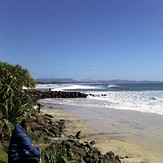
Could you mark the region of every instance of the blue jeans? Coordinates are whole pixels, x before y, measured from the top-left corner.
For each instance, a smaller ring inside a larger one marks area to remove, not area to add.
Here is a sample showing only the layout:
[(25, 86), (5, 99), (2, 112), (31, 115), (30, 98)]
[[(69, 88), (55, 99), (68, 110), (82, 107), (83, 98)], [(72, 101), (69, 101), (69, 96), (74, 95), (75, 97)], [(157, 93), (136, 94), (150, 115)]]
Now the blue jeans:
[(40, 160), (36, 157), (25, 157), (27, 158), (23, 158), (18, 160), (16, 160), (11, 163), (30, 163), (28, 162), (33, 163), (38, 163), (39, 161)]
[[(11, 162), (12, 163), (30, 163), (28, 162), (33, 163), (38, 163), (40, 159), (38, 157), (30, 156), (23, 156), (19, 159)], [(40, 152), (40, 151), (39, 147), (36, 146), (35, 148)]]

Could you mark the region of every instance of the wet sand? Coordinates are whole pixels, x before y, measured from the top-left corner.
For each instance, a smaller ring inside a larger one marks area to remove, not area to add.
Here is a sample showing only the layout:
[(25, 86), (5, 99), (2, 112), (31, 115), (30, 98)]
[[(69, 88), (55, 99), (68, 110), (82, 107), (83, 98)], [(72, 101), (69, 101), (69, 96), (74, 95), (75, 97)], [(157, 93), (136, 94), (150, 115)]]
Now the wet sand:
[(96, 144), (95, 146), (99, 148), (104, 154), (110, 150), (119, 155), (123, 157), (128, 157), (123, 159), (122, 158), (122, 162), (129, 163), (159, 163), (163, 162), (163, 116), (155, 114), (151, 114), (132, 111), (117, 110), (109, 108), (87, 107), (79, 107), (67, 105), (55, 105), (50, 110), (43, 109), (43, 111), (47, 113), (52, 114), (58, 119), (64, 119), (73, 123), (67, 123), (67, 133), (74, 135), (77, 131), (81, 130), (82, 132), (86, 133), (86, 137), (82, 141), (89, 140), (95, 140)]

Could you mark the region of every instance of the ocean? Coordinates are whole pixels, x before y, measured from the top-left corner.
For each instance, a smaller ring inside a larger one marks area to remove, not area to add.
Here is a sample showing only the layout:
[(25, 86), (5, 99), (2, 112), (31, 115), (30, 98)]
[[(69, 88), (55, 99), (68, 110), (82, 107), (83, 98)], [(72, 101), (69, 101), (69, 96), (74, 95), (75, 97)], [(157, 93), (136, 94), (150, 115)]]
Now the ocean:
[[(53, 91), (77, 91), (82, 92), (88, 94), (88, 97), (85, 99), (45, 99), (41, 100), (41, 103), (45, 103), (50, 105), (52, 106), (55, 104), (62, 104), (70, 106), (77, 106), (90, 107), (103, 108), (110, 109), (108, 108), (114, 109), (127, 110), (143, 112), (163, 115), (163, 83), (136, 83), (116, 84), (96, 83), (68, 83), (64, 84), (37, 84), (36, 89), (45, 89)], [(94, 96), (91, 95), (93, 94)]]

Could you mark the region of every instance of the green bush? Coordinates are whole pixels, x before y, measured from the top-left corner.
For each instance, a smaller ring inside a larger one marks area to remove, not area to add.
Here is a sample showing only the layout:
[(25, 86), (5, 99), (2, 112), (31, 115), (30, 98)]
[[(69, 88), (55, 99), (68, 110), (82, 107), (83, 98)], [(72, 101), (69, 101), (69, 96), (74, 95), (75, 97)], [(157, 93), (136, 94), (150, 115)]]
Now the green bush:
[(0, 137), (2, 141), (5, 137), (5, 139), (10, 137), (11, 133), (11, 126), (14, 125), (20, 121), (25, 117), (27, 116), (27, 112), (32, 108), (32, 101), (30, 97), (23, 91), (23, 86), (29, 87), (33, 87), (35, 86), (35, 82), (32, 78), (27, 70), (22, 68), (21, 66), (17, 65), (14, 66), (6, 63), (0, 62), (0, 75), (1, 73), (0, 82)]
[(67, 152), (66, 148), (61, 147), (63, 146), (58, 145), (54, 146), (51, 145), (47, 147), (43, 150), (42, 151), (42, 155), (43, 163), (69, 163), (69, 161), (67, 157)]
[(7, 163), (7, 154), (3, 149), (3, 147), (1, 143), (0, 144), (0, 163)]

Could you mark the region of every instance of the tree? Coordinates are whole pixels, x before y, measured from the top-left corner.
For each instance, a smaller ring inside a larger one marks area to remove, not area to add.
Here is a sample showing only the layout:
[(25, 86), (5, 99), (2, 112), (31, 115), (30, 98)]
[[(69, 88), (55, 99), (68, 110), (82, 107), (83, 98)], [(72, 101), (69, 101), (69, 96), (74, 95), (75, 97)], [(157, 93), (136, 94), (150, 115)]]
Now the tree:
[(32, 88), (34, 88), (36, 83), (34, 79), (31, 76), (28, 70), (26, 69), (24, 69), (19, 65), (18, 64), (14, 66), (9, 64), (5, 62), (0, 62), (0, 71), (1, 77), (5, 78), (12, 77), (10, 78), (14, 77), (18, 80), (14, 82), (17, 82), (14, 84), (17, 84), (17, 86), (24, 86)]
[(23, 86), (29, 87), (33, 87), (35, 86), (35, 82), (33, 78), (30, 75), (27, 69), (23, 69), (20, 65), (16, 65), (14, 66), (7, 63), (0, 62), (0, 75), (1, 73), (0, 80), (0, 128), (1, 138), (5, 137), (4, 136), (4, 133), (7, 133), (7, 137), (10, 136), (11, 131), (10, 128), (11, 124), (15, 124), (27, 115), (28, 110), (32, 108), (32, 101), (30, 97), (23, 90)]

